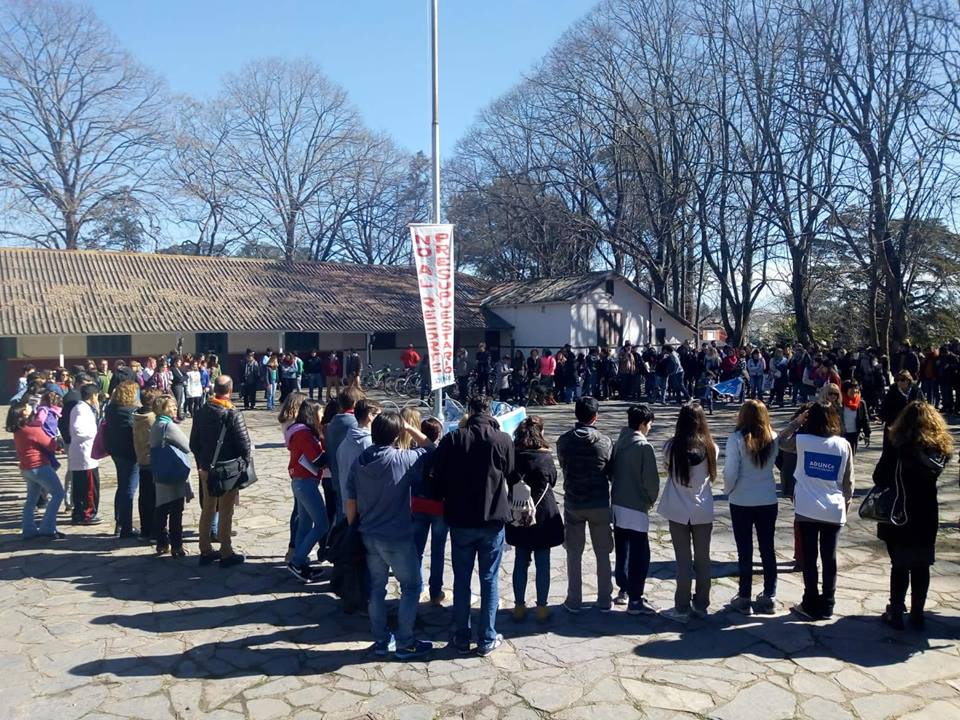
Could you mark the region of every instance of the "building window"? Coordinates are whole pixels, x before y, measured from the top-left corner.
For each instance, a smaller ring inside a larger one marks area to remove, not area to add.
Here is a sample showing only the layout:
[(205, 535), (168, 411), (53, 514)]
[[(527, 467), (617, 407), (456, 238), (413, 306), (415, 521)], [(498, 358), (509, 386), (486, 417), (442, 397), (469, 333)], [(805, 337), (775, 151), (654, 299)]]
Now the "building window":
[(131, 335), (102, 335), (100, 336), (87, 336), (86, 342), (87, 350), (86, 354), (89, 358), (109, 356), (116, 357), (129, 356), (131, 353)]
[(597, 311), (597, 343), (599, 347), (619, 347), (622, 342), (623, 329), (622, 312), (599, 309)]
[(195, 338), (197, 353), (202, 354), (213, 353), (222, 358), (226, 358), (228, 349), (227, 333), (197, 333)]
[(392, 350), (397, 348), (396, 333), (380, 332), (375, 332), (371, 338), (371, 350)]
[(661, 346), (666, 342), (666, 328), (657, 328), (655, 331), (656, 343)]
[(615, 292), (615, 283), (613, 279), (609, 279), (605, 281), (605, 293), (612, 297)]
[(286, 332), (284, 335), (284, 350), (291, 352), (308, 352), (319, 348), (319, 333), (301, 332)]

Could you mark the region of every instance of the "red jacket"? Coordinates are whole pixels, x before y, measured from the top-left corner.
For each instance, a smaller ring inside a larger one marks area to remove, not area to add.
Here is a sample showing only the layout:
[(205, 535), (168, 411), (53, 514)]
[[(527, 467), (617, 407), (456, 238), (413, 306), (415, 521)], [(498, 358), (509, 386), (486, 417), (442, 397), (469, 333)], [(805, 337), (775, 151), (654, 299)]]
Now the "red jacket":
[(28, 425), (14, 432), (14, 442), (20, 469), (25, 470), (33, 469), (50, 464), (49, 454), (57, 451), (57, 441), (45, 432), (42, 426)]
[[(291, 479), (310, 479), (319, 481), (322, 467), (323, 446), (321, 440), (314, 435), (310, 428), (302, 424), (294, 424), (289, 427), (285, 434), (286, 444), (290, 454), (288, 466), (288, 473)], [(311, 472), (309, 465), (315, 466), (317, 473)]]
[(411, 369), (417, 366), (421, 358), (419, 354), (412, 348), (409, 348), (401, 354), (401, 360), (404, 368)]

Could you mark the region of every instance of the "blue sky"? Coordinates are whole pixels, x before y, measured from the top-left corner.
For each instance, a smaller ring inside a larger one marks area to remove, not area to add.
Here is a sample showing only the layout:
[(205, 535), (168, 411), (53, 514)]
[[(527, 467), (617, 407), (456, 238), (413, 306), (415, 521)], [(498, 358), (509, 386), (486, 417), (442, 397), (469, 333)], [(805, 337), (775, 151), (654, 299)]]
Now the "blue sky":
[[(153, 0), (88, 0), (88, 4), (138, 59), (162, 75), (173, 91), (204, 98), (216, 95), (221, 77), (257, 57), (276, 56), (285, 58), (308, 57), (317, 62), (329, 77), (345, 87), (370, 128), (387, 131), (406, 149), (430, 151), (429, 1), (425, 0)], [(440, 0), (441, 102), (441, 153), (447, 156), (458, 138), (467, 130), (480, 109), (513, 86), (568, 28), (594, 6), (596, 0)]]

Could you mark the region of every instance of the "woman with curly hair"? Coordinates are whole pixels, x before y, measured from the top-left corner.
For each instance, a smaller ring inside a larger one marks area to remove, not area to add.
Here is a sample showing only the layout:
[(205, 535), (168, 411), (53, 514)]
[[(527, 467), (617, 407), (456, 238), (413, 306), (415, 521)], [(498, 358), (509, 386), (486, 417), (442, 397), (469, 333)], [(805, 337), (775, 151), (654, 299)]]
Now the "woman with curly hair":
[(883, 622), (898, 630), (904, 628), (905, 601), (908, 587), (911, 591), (910, 623), (918, 630), (924, 627), (924, 607), (930, 581), (930, 567), (935, 561), (935, 546), (939, 522), (937, 481), (950, 457), (954, 443), (941, 414), (931, 405), (921, 401), (913, 401), (907, 405), (889, 429), (889, 440), (874, 471), (873, 480), (878, 488), (898, 486), (903, 495), (903, 509), (906, 520), (902, 525), (878, 522), (877, 536), (886, 543), (891, 562), (890, 579), (890, 601), (882, 617)]
[(116, 523), (116, 534), (121, 539), (133, 539), (140, 536), (140, 531), (133, 526), (133, 505), (139, 486), (139, 468), (134, 440), (134, 416), (140, 405), (138, 384), (131, 379), (122, 382), (114, 389), (104, 414), (106, 447), (115, 465), (117, 477), (117, 486), (114, 502), (114, 511)]

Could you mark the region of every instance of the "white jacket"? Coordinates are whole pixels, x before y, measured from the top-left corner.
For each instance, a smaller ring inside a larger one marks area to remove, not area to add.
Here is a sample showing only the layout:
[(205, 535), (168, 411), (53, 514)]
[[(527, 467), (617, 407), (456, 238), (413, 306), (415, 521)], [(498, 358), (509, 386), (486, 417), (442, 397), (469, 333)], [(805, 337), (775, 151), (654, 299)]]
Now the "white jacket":
[(99, 461), (92, 457), (92, 448), (98, 429), (98, 424), (96, 414), (91, 406), (86, 402), (80, 402), (71, 410), (69, 422), (71, 440), (68, 450), (68, 468), (71, 472), (99, 468)]
[(827, 438), (799, 433), (796, 437), (797, 463), (795, 474), (795, 513), (798, 517), (831, 524), (843, 525), (846, 521), (846, 506), (853, 494), (854, 474), (850, 444), (844, 437), (835, 436)]

